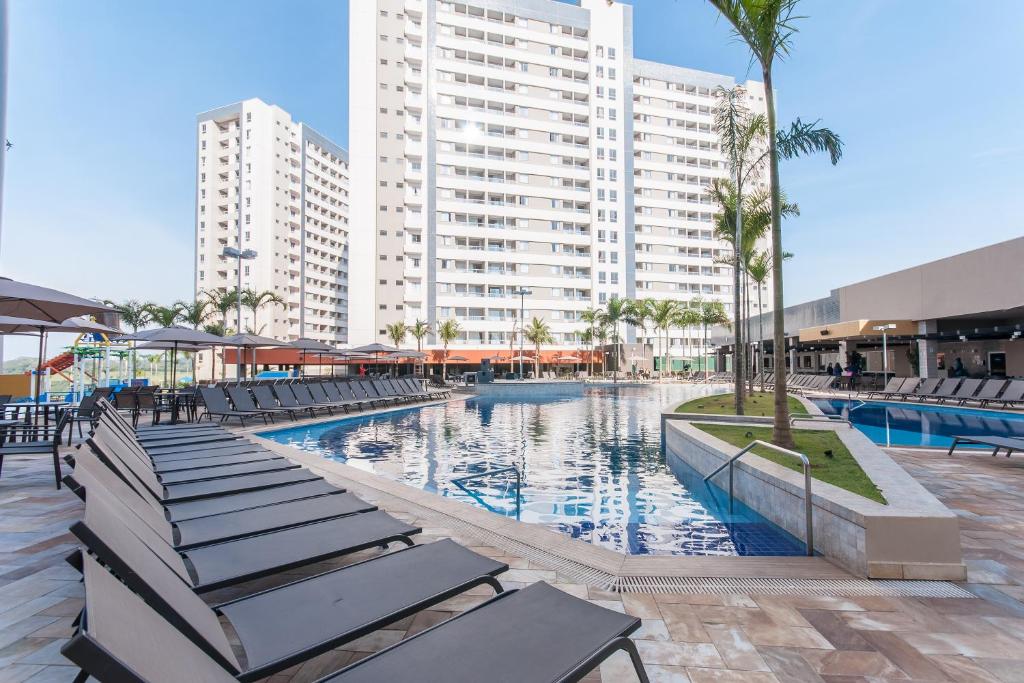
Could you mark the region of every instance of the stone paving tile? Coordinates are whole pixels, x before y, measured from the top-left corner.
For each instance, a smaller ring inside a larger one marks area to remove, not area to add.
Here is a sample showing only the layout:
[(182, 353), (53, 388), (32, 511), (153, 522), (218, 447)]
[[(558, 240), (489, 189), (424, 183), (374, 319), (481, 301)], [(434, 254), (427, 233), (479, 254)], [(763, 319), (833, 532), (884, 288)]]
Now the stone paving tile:
[[(1024, 683), (1024, 461), (963, 456), (954, 459), (928, 452), (894, 451), (895, 460), (960, 514), (963, 545), (972, 583), (964, 584), (978, 599), (897, 598), (872, 596), (843, 598), (736, 594), (618, 594), (579, 584), (536, 562), (487, 545), (438, 524), (422, 510), (396, 498), (352, 487), (354, 492), (425, 528), (419, 543), (452, 537), (488, 556), (509, 564), (512, 570), (502, 577), (505, 588), (517, 588), (542, 579), (573, 595), (642, 618), (642, 628), (633, 635), (652, 681), (660, 683), (748, 682), (878, 683), (885, 681)], [(76, 672), (58, 653), (84, 603), (78, 575), (63, 559), (76, 546), (66, 527), (81, 515), (82, 505), (70, 492), (54, 490), (45, 460), (12, 458), (5, 462), (0, 485), (0, 683), (52, 683), (72, 680)], [(306, 683), (444, 620), (489, 598), (490, 589), (480, 587), (269, 678), (272, 683)], [(634, 681), (630, 659), (621, 652), (584, 679), (588, 683)], [(250, 583), (249, 589), (274, 585), (375, 556), (376, 550)], [(233, 592), (224, 591), (210, 599), (227, 599)]]

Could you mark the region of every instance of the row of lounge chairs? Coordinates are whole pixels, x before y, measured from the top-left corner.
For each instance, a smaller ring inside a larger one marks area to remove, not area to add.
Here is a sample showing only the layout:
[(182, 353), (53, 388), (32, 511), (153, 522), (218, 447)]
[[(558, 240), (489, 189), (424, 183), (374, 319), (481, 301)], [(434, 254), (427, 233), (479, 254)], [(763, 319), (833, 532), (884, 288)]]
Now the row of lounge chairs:
[[(269, 451), (212, 423), (135, 428), (103, 398), (96, 403), (100, 415), (86, 444), (70, 459), (75, 469), (65, 482), (85, 501), (85, 518), (71, 527), (85, 548), (71, 560), (84, 576), (86, 605), (62, 654), (99, 681), (200, 681), (204, 683), (251, 681), (271, 676), (474, 588), (488, 585), (497, 594), (486, 602), (327, 676), (323, 681), (469, 681), (484, 678), (507, 681), (578, 681), (615, 651), (627, 651), (642, 682), (648, 679), (629, 635), (640, 627), (640, 619), (595, 605), (540, 582), (519, 590), (504, 590), (497, 579), (509, 566), (446, 540), (415, 546), (410, 538), (421, 531)], [(325, 572), (317, 563), (397, 542), (408, 547)], [(212, 606), (200, 596), (230, 586), (235, 597)], [(282, 574), (300, 570), (312, 574), (297, 581)], [(261, 577), (274, 577), (257, 585), (246, 583)]]
[[(787, 390), (797, 393), (818, 392), (823, 392), (832, 390), (836, 377), (829, 375), (825, 375), (802, 373), (789, 373), (786, 379)], [(770, 372), (756, 375), (753, 382), (755, 386), (763, 385), (767, 388), (775, 388), (775, 373)]]
[(318, 412), (330, 415), (339, 410), (345, 412), (442, 398), (449, 395), (448, 390), (424, 390), (415, 379), (408, 378), (373, 379), (271, 383), (258, 382), (229, 385), (225, 387), (200, 387), (199, 392), (206, 411), (201, 415), (211, 421), (216, 417), (223, 421), (234, 418), (244, 425), (246, 420), (261, 419), (266, 423), (281, 415), (296, 419), (301, 413), (314, 417)]
[(878, 397), (887, 400), (896, 400), (907, 401), (912, 399), (922, 402), (934, 399), (939, 405), (949, 402), (959, 406), (975, 403), (980, 407), (999, 405), (1004, 408), (1021, 406), (1024, 402), (1024, 380), (961, 378), (930, 378), (929, 379), (893, 377), (882, 390), (868, 392), (867, 398)]

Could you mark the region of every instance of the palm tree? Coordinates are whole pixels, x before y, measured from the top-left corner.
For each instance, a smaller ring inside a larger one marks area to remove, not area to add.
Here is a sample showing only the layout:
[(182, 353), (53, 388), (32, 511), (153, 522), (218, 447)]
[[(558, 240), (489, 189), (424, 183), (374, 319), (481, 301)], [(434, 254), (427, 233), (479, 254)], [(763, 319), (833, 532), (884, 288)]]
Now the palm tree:
[(604, 311), (599, 311), (598, 321), (594, 331), (602, 351), (601, 361), (602, 377), (604, 377), (607, 370), (606, 364), (607, 354), (603, 351), (606, 345), (610, 334), (609, 327), (604, 315)]
[[(145, 306), (151, 320), (151, 322), (162, 328), (171, 327), (175, 325), (179, 320), (181, 312), (176, 303), (169, 307), (161, 306), (154, 303), (147, 303)], [(164, 373), (163, 382), (166, 387), (168, 379), (166, 358), (168, 351), (163, 354), (165, 360), (164, 365)], [(175, 358), (172, 358), (172, 366), (173, 366)]]
[(437, 329), (437, 334), (442, 343), (443, 347), (442, 381), (446, 381), (447, 373), (446, 373), (448, 353), (448, 347), (451, 342), (458, 338), (461, 328), (457, 320), (453, 319), (449, 319), (440, 324)]
[[(715, 109), (714, 126), (723, 153), (733, 173), (735, 197), (732, 213), (733, 255), (732, 260), (735, 369), (734, 376), (734, 405), (737, 416), (744, 413), (743, 377), (742, 372), (746, 365), (742, 336), (740, 292), (742, 253), (739, 247), (742, 243), (743, 187), (748, 175), (757, 171), (757, 166), (751, 166), (756, 160), (759, 144), (765, 139), (767, 122), (764, 116), (752, 114), (745, 104), (746, 90), (740, 86), (729, 89), (720, 86), (716, 92), (719, 100)], [(723, 205), (723, 217), (727, 222), (731, 212)]]
[(588, 330), (585, 334), (586, 338), (589, 339), (590, 345), (589, 374), (593, 375), (594, 369), (594, 356), (595, 350), (594, 345), (597, 339), (596, 328), (600, 320), (600, 311), (591, 307), (580, 313), (580, 320), (588, 326)]
[(700, 325), (701, 321), (701, 316), (700, 309), (694, 306), (694, 302), (685, 305), (680, 304), (671, 326), (683, 329), (685, 335), (689, 339), (689, 328)]
[[(661, 375), (664, 376), (668, 365), (669, 331), (674, 324), (679, 312), (679, 302), (668, 299), (663, 299), (654, 302), (651, 308), (651, 320), (656, 331), (664, 332), (665, 347), (662, 347), (662, 336), (658, 333), (659, 347), (659, 355), (662, 359), (661, 368)], [(664, 355), (661, 353), (664, 348)]]
[(425, 337), (430, 334), (430, 325), (425, 321), (417, 319), (413, 325), (408, 328), (409, 333), (417, 340), (417, 351), (422, 353), (422, 342)]
[(640, 330), (641, 334), (640, 339), (643, 361), (646, 362), (646, 343), (643, 341), (646, 336), (647, 326), (651, 321), (652, 311), (655, 301), (651, 298), (631, 300), (627, 301), (623, 318), (626, 323)]
[[(773, 67), (775, 58), (789, 55), (792, 37), (796, 32), (795, 21), (800, 18), (794, 12), (799, 0), (709, 0), (732, 25), (736, 34), (748, 47), (761, 68), (766, 109), (772, 221), (772, 253), (782, 255), (781, 212), (782, 204), (779, 171), (780, 147), (791, 157), (815, 151), (828, 151), (834, 165), (842, 155), (842, 142), (830, 130), (815, 128), (817, 122), (806, 125), (797, 120), (789, 132), (795, 136), (786, 143), (777, 137), (776, 115), (774, 99)], [(784, 372), (777, 373), (774, 401), (773, 443), (790, 449), (794, 446), (789, 423), (788, 397)], [(776, 258), (772, 264), (773, 286), (773, 329), (774, 347), (777, 351), (784, 348), (784, 308), (782, 258)]]
[(540, 377), (540, 364), (541, 346), (544, 344), (549, 344), (553, 342), (553, 338), (549, 326), (541, 318), (533, 317), (529, 326), (523, 330), (524, 338), (535, 346), (535, 356), (534, 360), (535, 370), (535, 377)]
[[(400, 348), (406, 337), (409, 329), (404, 322), (400, 321), (386, 326), (386, 331), (388, 338), (392, 341), (396, 348)], [(397, 359), (395, 368), (397, 368)]]
[[(238, 289), (226, 290), (213, 289), (215, 290), (205, 290), (203, 293), (211, 303), (212, 308), (221, 315), (220, 329), (219, 336), (228, 336), (230, 329), (228, 322), (228, 316), (231, 311), (236, 310), (238, 301)], [(221, 376), (223, 379), (226, 375), (226, 355), (222, 351), (221, 360)]]
[(762, 296), (762, 288), (771, 273), (771, 254), (768, 250), (757, 253), (747, 264), (746, 270), (757, 289), (757, 296), (759, 317), (758, 322), (758, 361), (757, 365), (761, 376), (761, 391), (764, 392), (764, 374), (763, 331), (763, 317), (761, 313), (763, 307)]
[[(200, 328), (213, 313), (211, 302), (207, 299), (197, 299), (191, 303), (183, 301), (178, 301), (173, 305), (179, 309), (179, 320), (197, 330)], [(194, 352), (191, 356), (191, 371), (193, 381), (196, 381), (196, 355)]]
[[(121, 325), (130, 329), (133, 334), (150, 322), (151, 317), (147, 308), (148, 305), (133, 299), (129, 299), (119, 303), (108, 300), (103, 302), (113, 307), (119, 315)], [(136, 343), (133, 339), (131, 354), (131, 367), (130, 371), (131, 379), (135, 379), (137, 374), (137, 367), (135, 347)]]
[(611, 328), (615, 350), (615, 369), (613, 377), (613, 381), (617, 382), (621, 358), (619, 328), (620, 323), (625, 321), (627, 310), (628, 300), (613, 296), (608, 302), (602, 316), (603, 321)]
[(699, 299), (692, 300), (691, 304), (697, 315), (697, 324), (701, 325), (703, 330), (703, 354), (705, 381), (708, 377), (708, 364), (707, 351), (708, 327), (716, 325), (730, 326), (730, 320), (721, 301), (707, 301)]
[(247, 288), (242, 290), (241, 295), (241, 300), (242, 306), (249, 309), (252, 313), (252, 334), (261, 334), (263, 326), (257, 326), (257, 316), (260, 309), (269, 304), (275, 304), (284, 305), (286, 301), (277, 294), (269, 290), (257, 291)]

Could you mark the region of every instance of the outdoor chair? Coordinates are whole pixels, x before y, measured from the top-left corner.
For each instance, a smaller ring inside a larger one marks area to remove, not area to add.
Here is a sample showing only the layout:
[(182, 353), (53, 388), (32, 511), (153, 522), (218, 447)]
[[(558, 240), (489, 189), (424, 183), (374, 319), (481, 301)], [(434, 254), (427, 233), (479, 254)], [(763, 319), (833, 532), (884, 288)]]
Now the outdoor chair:
[(82, 426), (83, 422), (87, 424), (90, 431), (92, 426), (99, 417), (99, 412), (96, 406), (99, 396), (94, 392), (87, 396), (83, 397), (78, 406), (67, 409), (70, 414), (68, 429), (68, 445), (72, 444), (74, 428), (77, 426), (80, 439), (84, 437)]
[(311, 407), (320, 410), (324, 410), (329, 415), (333, 415), (334, 410), (337, 406), (329, 402), (325, 403), (320, 402), (315, 399), (310, 392), (307, 386), (303, 384), (296, 383), (286, 387), (293, 393), (297, 400), (301, 405)]
[(354, 381), (337, 381), (332, 383), (335, 388), (341, 396), (343, 400), (347, 401), (349, 405), (357, 406), (361, 409), (367, 406), (372, 407), (375, 402), (364, 395), (360, 396), (355, 393)]
[(1020, 380), (1014, 379), (1009, 382), (1000, 397), (992, 402), (1002, 403), (1002, 408), (1007, 408), (1013, 406), (1017, 406), (1024, 402), (1024, 380)]
[(353, 382), (352, 386), (358, 397), (361, 393), (368, 399), (372, 401), (377, 405), (386, 405), (394, 403), (392, 399), (381, 395), (373, 384), (373, 380), (364, 379)]
[(270, 384), (262, 383), (252, 388), (252, 392), (255, 402), (257, 408), (261, 410), (269, 410), (286, 412), (292, 420), (297, 419), (297, 411), (303, 409), (296, 404), (296, 406), (285, 406), (278, 401), (273, 392)]
[[(82, 554), (78, 559), (85, 583), (85, 607), (80, 629), (61, 651), (85, 673), (105, 680), (168, 681), (174, 679), (210, 683), (257, 680), (296, 665), (474, 587), (487, 584), (501, 591), (494, 577), (508, 567), (446, 541), (417, 546), (211, 608), (189, 592), (175, 573), (129, 539), (135, 573), (125, 584), (92, 556)], [(218, 616), (229, 622), (248, 666), (240, 665)], [(323, 596), (345, 595), (347, 600), (322, 600)]]
[[(410, 537), (422, 531), (380, 511), (365, 512), (179, 551), (171, 547), (121, 501), (112, 496), (89, 496), (87, 489), (84, 520), (71, 525), (71, 532), (96, 554), (103, 553), (104, 538), (109, 542), (113, 533), (129, 533), (141, 540), (196, 593), (204, 593), (336, 558), (370, 548), (383, 547), (395, 542), (414, 545)], [(104, 563), (117, 561), (112, 553), (103, 557)]]
[(302, 525), (322, 520), (377, 510), (375, 506), (343, 491), (336, 494), (293, 500), (283, 500), (259, 507), (225, 511), (202, 517), (179, 520), (168, 520), (167, 510), (156, 501), (131, 487), (108, 467), (90, 450), (82, 450), (76, 458), (74, 472), (63, 479), (84, 501), (92, 494), (116, 498), (170, 546), (179, 551)]
[(882, 398), (891, 399), (898, 397), (905, 402), (910, 396), (915, 396), (915, 392), (921, 380), (915, 376), (910, 378), (906, 378), (897, 390), (891, 394), (887, 394)]
[(1007, 383), (1005, 379), (988, 379), (974, 397), (966, 400), (965, 402), (978, 402), (980, 407), (984, 407), (987, 403), (996, 399)]
[(277, 407), (268, 408), (257, 405), (254, 401), (249, 389), (241, 386), (236, 386), (232, 387), (228, 387), (226, 391), (235, 409), (244, 412), (265, 412), (273, 423), (275, 414), (288, 413), (292, 412), (285, 408)]
[(943, 403), (948, 399), (953, 397), (961, 381), (959, 378), (950, 378), (943, 381), (942, 383), (933, 395), (919, 399), (923, 401), (929, 398), (936, 398), (938, 403)]
[(56, 487), (59, 491), (61, 487), (62, 474), (59, 456), (59, 449), (62, 443), (61, 436), (64, 430), (70, 426), (71, 414), (69, 410), (61, 410), (54, 424), (48, 425), (18, 424), (5, 427), (4, 442), (0, 444), (0, 476), (2, 472), (4, 458), (9, 456), (48, 455), (52, 457)]
[(958, 406), (964, 405), (966, 401), (972, 398), (984, 382), (984, 379), (970, 378), (966, 378), (962, 382), (950, 400), (956, 401)]
[(915, 393), (911, 396), (920, 400), (929, 397), (934, 396), (939, 385), (943, 380), (940, 378), (927, 378), (927, 379), (922, 380)]
[(892, 377), (881, 390), (872, 390), (866, 393), (866, 398), (869, 399), (873, 397), (871, 396), (879, 395), (884, 397), (893, 395), (907, 378), (901, 377)]
[(211, 422), (214, 416), (220, 417), (222, 422), (235, 417), (244, 427), (246, 419), (261, 418), (267, 425), (269, 412), (265, 411), (248, 412), (232, 409), (228, 403), (223, 389), (201, 388), (200, 393), (205, 409), (204, 414)]
[(296, 397), (289, 384), (281, 383), (276, 384), (271, 387), (273, 393), (282, 407), (285, 407), (295, 411), (304, 411), (309, 413), (310, 417), (315, 417), (315, 412), (318, 407), (301, 404)]
[(329, 380), (320, 383), (320, 388), (328, 398), (333, 402), (343, 406), (347, 410), (351, 408), (360, 409), (364, 407), (365, 403), (354, 398), (344, 395), (337, 383)]
[(988, 436), (978, 436), (955, 436), (947, 454), (951, 456), (956, 448), (961, 445), (968, 444), (973, 444), (990, 446), (994, 449), (990, 455), (994, 456), (998, 454), (1000, 450), (1005, 449), (1007, 459), (1015, 451), (1024, 451), (1024, 438)]
[(334, 399), (327, 392), (323, 382), (311, 382), (306, 387), (313, 399), (319, 403), (341, 408), (347, 412), (351, 404), (342, 398)]
[(137, 388), (133, 388), (125, 387), (113, 394), (113, 405), (118, 411), (126, 413), (130, 416), (133, 426), (137, 425), (138, 421), (138, 411)]

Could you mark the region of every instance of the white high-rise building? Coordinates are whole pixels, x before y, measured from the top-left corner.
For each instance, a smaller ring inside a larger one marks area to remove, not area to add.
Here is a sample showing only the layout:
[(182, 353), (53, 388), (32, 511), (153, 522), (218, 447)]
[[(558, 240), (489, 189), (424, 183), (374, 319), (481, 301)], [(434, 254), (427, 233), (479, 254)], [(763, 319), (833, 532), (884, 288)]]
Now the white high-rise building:
[[(250, 99), (206, 112), (197, 116), (196, 231), (195, 291), (198, 298), (205, 291), (233, 291), (239, 284), (238, 268), (241, 263), (241, 288), (277, 294), (285, 304), (270, 304), (260, 309), (254, 322), (251, 310), (243, 309), (242, 329), (287, 341), (303, 336), (331, 343), (348, 342), (349, 165), (346, 151), (305, 124), (294, 121), (285, 110), (257, 99)], [(255, 252), (255, 257), (245, 260), (223, 255), (225, 247)], [(236, 313), (228, 316), (228, 327), (236, 328)]]
[[(353, 225), (350, 277), (361, 293), (350, 301), (349, 328), (352, 342), (386, 341), (385, 326), (394, 322), (459, 320), (463, 336), (451, 346), (461, 350), (506, 351), (523, 304), (526, 322), (536, 316), (549, 323), (557, 348), (576, 348), (582, 311), (616, 298), (718, 299), (732, 309), (732, 269), (715, 261), (729, 249), (713, 238), (714, 206), (706, 186), (730, 175), (711, 125), (717, 86), (734, 87), (733, 78), (635, 59), (632, 53), (632, 6), (606, 0), (581, 0), (579, 6), (548, 0), (378, 0), (350, 3), (350, 147), (353, 166), (351, 214)], [(675, 330), (670, 336), (677, 351), (696, 345), (697, 330)], [(764, 111), (762, 84), (746, 82), (751, 110)], [(521, 304), (519, 290), (530, 291)]]

